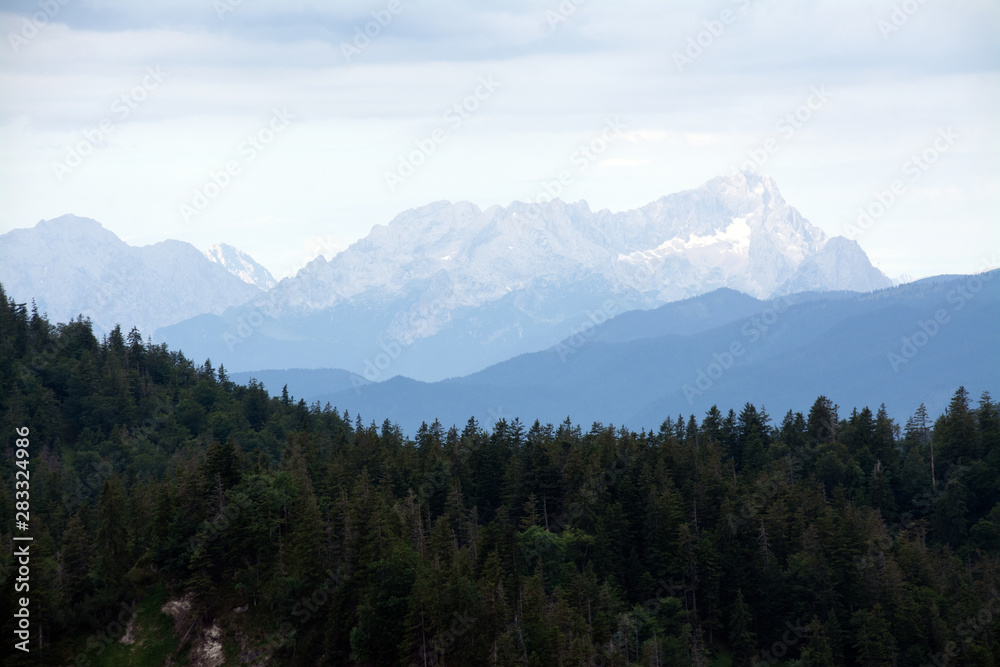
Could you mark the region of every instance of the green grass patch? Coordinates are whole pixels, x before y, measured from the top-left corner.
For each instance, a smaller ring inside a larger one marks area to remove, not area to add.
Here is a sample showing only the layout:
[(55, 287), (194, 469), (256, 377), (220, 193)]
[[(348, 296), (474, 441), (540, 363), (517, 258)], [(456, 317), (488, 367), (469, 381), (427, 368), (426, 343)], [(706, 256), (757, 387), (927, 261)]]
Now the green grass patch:
[(712, 662), (712, 667), (731, 667), (733, 663), (732, 658), (728, 653), (723, 652), (719, 652), (718, 654)]
[[(128, 645), (117, 642), (109, 646), (99, 655), (91, 655), (89, 664), (98, 667), (161, 665), (176, 651), (178, 642), (174, 634), (174, 619), (159, 610), (168, 599), (167, 590), (161, 585), (147, 590), (146, 594), (137, 606), (137, 616), (133, 633), (136, 640), (134, 644)], [(175, 664), (186, 664), (186, 653), (175, 659)]]

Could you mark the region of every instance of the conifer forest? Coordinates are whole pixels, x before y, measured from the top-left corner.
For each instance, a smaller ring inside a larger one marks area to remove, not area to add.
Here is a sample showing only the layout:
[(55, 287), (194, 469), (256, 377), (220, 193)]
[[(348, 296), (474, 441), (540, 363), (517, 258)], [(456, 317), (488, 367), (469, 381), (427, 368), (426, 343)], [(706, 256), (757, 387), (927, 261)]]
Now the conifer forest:
[[(0, 533), (8, 546), (0, 556), (4, 637), (16, 638), (21, 583), (33, 629), (30, 654), (6, 649), (5, 665), (224, 664), (274, 665), (561, 666), (701, 665), (894, 666), (1000, 665), (1000, 407), (988, 393), (955, 392), (943, 414), (891, 415), (881, 406), (837, 406), (824, 396), (803, 397), (804, 413), (773, 405), (717, 406), (703, 414), (664, 415), (660, 430), (635, 432), (628, 425), (524, 422), (440, 424), (433, 415), (412, 435), (387, 422), (265, 391), (261, 383), (235, 384), (220, 364), (191, 359), (124, 326), (98, 338), (85, 318), (55, 325), (30, 307), (0, 294), (0, 420), (5, 438), (0, 477)], [(20, 503), (18, 479), (30, 480), (30, 542), (16, 542)], [(18, 547), (30, 543), (30, 580), (19, 582)]]

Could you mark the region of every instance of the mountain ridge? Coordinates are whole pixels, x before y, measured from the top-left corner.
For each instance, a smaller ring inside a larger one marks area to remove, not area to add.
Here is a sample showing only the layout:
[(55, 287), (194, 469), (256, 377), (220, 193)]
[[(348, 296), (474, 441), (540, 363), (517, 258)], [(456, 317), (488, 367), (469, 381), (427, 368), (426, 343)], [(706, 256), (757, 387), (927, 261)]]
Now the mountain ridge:
[[(432, 413), (446, 425), (463, 423), (471, 416), (483, 423), (518, 416), (522, 421), (558, 422), (567, 417), (639, 428), (655, 428), (664, 414), (703, 414), (711, 405), (738, 409), (746, 402), (787, 407), (798, 405), (790, 397), (805, 391), (805, 395), (825, 395), (844, 405), (873, 407), (874, 390), (887, 401), (890, 410), (911, 415), (918, 405), (925, 402), (930, 410), (944, 409), (948, 398), (962, 384), (974, 392), (995, 389), (1000, 376), (1000, 353), (990, 344), (1000, 335), (1000, 270), (912, 287), (907, 284), (868, 294), (793, 295), (784, 311), (770, 301), (755, 316), (741, 317), (704, 332), (680, 335), (673, 332), (617, 342), (600, 341), (601, 326), (613, 328), (613, 320), (597, 327), (597, 333), (569, 355), (561, 355), (559, 346), (527, 353), (461, 378), (416, 384), (411, 378), (395, 378), (311, 398), (338, 408), (414, 429)], [(983, 287), (968, 297), (960, 290), (978, 278)]]
[(262, 294), (261, 290), (244, 282), (190, 244), (175, 240), (167, 240), (145, 246), (130, 246), (94, 219), (69, 214), (37, 223), (34, 227), (15, 229), (0, 236), (0, 280), (11, 297), (21, 301), (34, 300), (39, 310), (48, 313), (53, 320), (64, 322), (81, 315), (91, 319), (98, 333), (107, 333), (117, 324), (138, 327), (142, 335), (151, 335), (157, 329), (203, 313), (219, 313)]
[[(300, 366), (340, 367), (377, 381), (398, 373), (429, 381), (463, 375), (519, 353), (544, 349), (586, 323), (587, 313), (601, 311), (610, 300), (617, 312), (651, 308), (726, 286), (759, 298), (806, 289), (842, 289), (865, 291), (889, 286), (892, 282), (870, 264), (861, 247), (845, 239), (833, 241), (785, 202), (772, 179), (750, 172), (717, 178), (695, 189), (667, 195), (629, 212), (593, 211), (585, 201), (570, 203), (555, 199), (540, 205), (518, 202), (481, 208), (474, 203), (438, 201), (402, 212), (328, 260), (320, 257), (258, 299), (218, 316), (206, 338), (203, 319), (166, 328), (156, 335), (197, 356), (223, 360), (233, 371)], [(236, 334), (252, 316), (263, 323), (244, 339)], [(374, 361), (398, 347), (404, 351), (379, 368)], [(351, 331), (344, 331), (341, 322), (350, 322)]]

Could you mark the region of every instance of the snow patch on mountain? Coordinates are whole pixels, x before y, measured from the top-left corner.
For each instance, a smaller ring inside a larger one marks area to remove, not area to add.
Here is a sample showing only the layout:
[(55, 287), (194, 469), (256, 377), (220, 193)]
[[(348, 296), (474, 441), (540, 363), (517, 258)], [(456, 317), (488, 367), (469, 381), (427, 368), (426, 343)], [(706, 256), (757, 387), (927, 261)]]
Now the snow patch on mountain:
[(276, 281), (271, 273), (246, 253), (228, 244), (215, 244), (203, 253), (208, 259), (226, 268), (229, 272), (248, 284), (256, 286), (265, 291), (272, 288), (276, 285)]
[[(545, 349), (602, 319), (630, 310), (647, 309), (724, 288), (765, 299), (798, 284), (802, 289), (867, 291), (881, 287), (888, 280), (872, 266), (860, 248), (829, 237), (785, 202), (772, 179), (751, 172), (713, 179), (699, 187), (660, 198), (640, 208), (626, 211), (592, 210), (587, 203), (556, 200), (540, 204), (519, 202), (482, 209), (472, 203), (439, 201), (404, 212), (329, 259), (319, 257), (263, 295), (219, 317), (199, 317), (164, 329), (163, 338), (198, 357), (222, 361), (231, 369), (311, 367), (341, 367), (377, 382), (398, 374), (425, 381), (460, 376), (523, 353)], [(233, 333), (256, 320), (252, 337), (233, 341)]]
[[(745, 218), (734, 217), (730, 225), (713, 235), (690, 235), (686, 238), (675, 237), (650, 250), (643, 250), (617, 256), (619, 260), (637, 264), (648, 264), (662, 259), (668, 255), (685, 253), (707, 259), (709, 264), (720, 266), (726, 264), (723, 258), (732, 257), (740, 264), (744, 265), (749, 254), (751, 233), (751, 229)], [(712, 263), (713, 256), (719, 260)]]
[[(388, 225), (375, 225), (370, 234), (328, 260), (319, 258), (268, 293), (269, 311), (277, 316), (306, 314), (361, 300), (373, 308), (403, 299), (418, 310), (479, 308), (516, 294), (544, 291), (549, 295), (585, 283), (606, 294), (619, 296), (631, 307), (651, 307), (727, 287), (761, 298), (769, 297), (793, 277), (806, 259), (822, 251), (828, 237), (785, 202), (772, 179), (748, 171), (711, 180), (698, 188), (666, 196), (640, 208), (623, 212), (592, 211), (586, 201), (571, 203), (556, 199), (543, 204), (516, 202), (483, 210), (471, 203), (439, 201), (398, 214)], [(866, 289), (878, 282), (863, 252), (823, 255), (831, 266), (859, 264), (810, 273), (812, 282)], [(432, 325), (418, 318), (421, 329), (398, 324), (415, 318), (404, 312), (395, 314), (393, 330), (406, 338), (435, 335), (447, 318), (433, 318)]]

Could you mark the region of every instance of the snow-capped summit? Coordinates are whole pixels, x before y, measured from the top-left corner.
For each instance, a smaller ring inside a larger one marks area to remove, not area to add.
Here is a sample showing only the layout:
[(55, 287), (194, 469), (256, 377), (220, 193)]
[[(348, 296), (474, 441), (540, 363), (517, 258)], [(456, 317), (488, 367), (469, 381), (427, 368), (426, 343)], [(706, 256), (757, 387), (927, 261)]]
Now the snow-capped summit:
[[(425, 381), (465, 374), (522, 353), (542, 349), (590, 325), (627, 310), (649, 308), (728, 287), (762, 299), (791, 289), (871, 291), (892, 284), (871, 265), (861, 248), (843, 239), (830, 239), (785, 202), (771, 178), (748, 172), (714, 179), (697, 188), (667, 196), (628, 212), (594, 211), (586, 202), (514, 203), (482, 209), (473, 203), (440, 201), (403, 212), (329, 260), (319, 257), (258, 299), (210, 324), (217, 339), (205, 335), (206, 320), (184, 322), (163, 331), (164, 339), (198, 351), (198, 356), (225, 359), (229, 368), (340, 367), (379, 381), (400, 373)], [(255, 318), (259, 325), (245, 342), (231, 333)]]
[(329, 260), (319, 256), (296, 274), (279, 282), (249, 257), (230, 246), (218, 245), (203, 254), (185, 242), (169, 241), (141, 248), (129, 247), (97, 223), (70, 216), (0, 236), (0, 279), (14, 299), (36, 298), (55, 320), (64, 320), (81, 312), (106, 329), (117, 322), (138, 324), (144, 333), (159, 326), (158, 337), (197, 359), (210, 358), (234, 370), (301, 367), (342, 367), (375, 382), (399, 373), (426, 380), (465, 374), (515, 355), (544, 348), (626, 310), (650, 308), (727, 287), (760, 298), (801, 290), (872, 290), (892, 285), (857, 244), (839, 237), (831, 239), (787, 204), (770, 178), (749, 172), (719, 178), (628, 211), (592, 210), (586, 202), (551, 201), (541, 204), (519, 202), (483, 209), (471, 203), (441, 201), (403, 212)]
[(246, 253), (228, 244), (215, 244), (203, 253), (210, 260), (224, 267), (231, 273), (250, 285), (254, 285), (266, 291), (275, 286), (276, 282), (271, 273)]
[[(566, 285), (588, 277), (605, 283), (609, 292), (634, 294), (648, 307), (725, 287), (733, 288), (760, 298), (776, 293), (806, 259), (819, 253), (828, 241), (825, 234), (785, 203), (772, 179), (752, 173), (740, 173), (714, 179), (696, 189), (667, 196), (638, 209), (622, 212), (592, 211), (586, 202), (569, 203), (558, 200), (539, 205), (516, 202), (483, 210), (468, 202), (437, 202), (401, 213), (387, 225), (376, 225), (369, 235), (329, 260), (319, 260), (275, 289), (269, 298), (275, 310), (316, 311), (359, 297), (386, 299), (435, 283), (447, 290), (448, 307), (479, 306), (542, 282)], [(826, 261), (841, 266), (831, 287), (864, 290), (889, 286), (861, 252), (833, 254)]]

